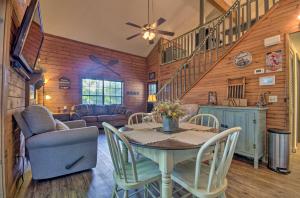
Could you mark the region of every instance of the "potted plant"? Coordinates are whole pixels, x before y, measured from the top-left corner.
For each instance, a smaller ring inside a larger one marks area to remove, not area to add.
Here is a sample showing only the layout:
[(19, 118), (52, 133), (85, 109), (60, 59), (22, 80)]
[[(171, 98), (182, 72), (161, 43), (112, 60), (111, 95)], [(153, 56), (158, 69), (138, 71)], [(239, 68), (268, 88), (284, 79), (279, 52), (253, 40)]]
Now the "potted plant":
[(175, 103), (169, 102), (160, 102), (156, 104), (154, 108), (154, 113), (156, 113), (162, 116), (163, 122), (163, 131), (166, 132), (172, 132), (176, 131), (179, 127), (179, 118), (184, 115), (184, 111), (181, 108), (181, 106), (179, 102), (173, 102)]

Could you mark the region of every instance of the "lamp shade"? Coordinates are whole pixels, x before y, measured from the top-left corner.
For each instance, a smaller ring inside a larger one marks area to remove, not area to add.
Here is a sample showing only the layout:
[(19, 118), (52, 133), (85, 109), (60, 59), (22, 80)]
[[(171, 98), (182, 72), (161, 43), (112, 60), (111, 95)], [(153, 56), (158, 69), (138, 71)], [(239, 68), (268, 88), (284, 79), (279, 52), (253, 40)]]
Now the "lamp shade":
[(157, 100), (156, 95), (149, 95), (148, 98), (148, 102), (156, 102)]

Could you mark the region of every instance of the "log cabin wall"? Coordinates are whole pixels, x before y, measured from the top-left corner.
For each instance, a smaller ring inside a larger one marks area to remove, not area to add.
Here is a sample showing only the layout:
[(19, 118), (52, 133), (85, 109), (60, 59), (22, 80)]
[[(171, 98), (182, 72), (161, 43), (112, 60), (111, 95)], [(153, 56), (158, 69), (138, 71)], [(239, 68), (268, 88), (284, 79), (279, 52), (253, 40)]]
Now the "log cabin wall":
[[(255, 106), (258, 100), (259, 94), (270, 91), (270, 95), (274, 95), (278, 96), (278, 102), (268, 105), (269, 109), (267, 116), (267, 128), (274, 127), (284, 129), (288, 129), (288, 72), (286, 52), (286, 35), (289, 33), (299, 31), (299, 22), (297, 19), (299, 12), (299, 0), (282, 0), (269, 14), (260, 21), (244, 36), (242, 41), (235, 46), (222, 60), (215, 65), (213, 69), (204, 76), (182, 99), (182, 103), (197, 103), (203, 105), (208, 104), (208, 91), (217, 91), (218, 102), (219, 106), (227, 96), (227, 78), (246, 77), (246, 96), (249, 106)], [(279, 72), (255, 75), (254, 70), (258, 68), (265, 68), (265, 59), (266, 53), (278, 50), (283, 50), (283, 71)], [(176, 70), (184, 61), (180, 60), (169, 64), (162, 65), (158, 64), (151, 66), (151, 69), (159, 71), (159, 84), (163, 85), (174, 73)], [(240, 51), (247, 51), (251, 53), (253, 57), (252, 64), (243, 69), (238, 69), (234, 64), (234, 58)], [(272, 76), (276, 75), (276, 85), (272, 86), (259, 86), (259, 77), (266, 76)], [(281, 35), (281, 43), (270, 47), (264, 47), (264, 39), (276, 35)], [(147, 59), (153, 59), (160, 55), (150, 54)], [(150, 63), (155, 61), (149, 60)]]
[[(47, 82), (44, 88), (44, 96), (47, 95), (51, 96), (51, 100), (44, 100), (45, 106), (49, 108), (52, 112), (56, 112), (66, 106), (70, 109), (74, 105), (81, 103), (81, 79), (85, 77), (89, 78), (100, 78), (110, 80), (122, 80), (124, 83), (124, 105), (129, 109), (136, 112), (139, 111), (145, 111), (146, 107), (146, 87), (147, 73), (146, 58), (133, 55), (109, 49), (91, 45), (64, 38), (46, 34), (40, 57), (40, 64), (46, 69), (45, 78)], [(121, 77), (118, 76), (102, 66), (96, 64), (89, 59), (89, 55), (94, 55), (100, 58), (103, 63), (107, 63), (110, 59), (118, 59), (119, 63), (110, 68), (119, 73)], [(59, 89), (59, 78), (66, 77), (71, 80), (71, 88), (66, 90), (62, 89)], [(42, 104), (44, 99), (42, 89), (39, 92), (39, 103)]]

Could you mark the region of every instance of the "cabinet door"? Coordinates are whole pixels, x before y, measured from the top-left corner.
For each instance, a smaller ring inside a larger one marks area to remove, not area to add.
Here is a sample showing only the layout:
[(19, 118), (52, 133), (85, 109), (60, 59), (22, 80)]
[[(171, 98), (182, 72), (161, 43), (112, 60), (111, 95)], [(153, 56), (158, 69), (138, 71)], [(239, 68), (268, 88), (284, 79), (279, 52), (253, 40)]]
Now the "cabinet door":
[(229, 128), (236, 127), (241, 127), (242, 131), (240, 133), (235, 152), (239, 154), (248, 156), (249, 157), (253, 156), (254, 152), (253, 143), (254, 145), (254, 131), (249, 128), (254, 124), (250, 123), (250, 119), (253, 123), (252, 117), (251, 119), (251, 114), (244, 111), (239, 111), (225, 110), (224, 113), (223, 122), (223, 126), (225, 126)]
[(222, 109), (210, 108), (200, 108), (200, 113), (203, 114), (210, 114), (215, 116), (218, 120), (221, 125), (222, 122), (223, 115), (223, 111)]

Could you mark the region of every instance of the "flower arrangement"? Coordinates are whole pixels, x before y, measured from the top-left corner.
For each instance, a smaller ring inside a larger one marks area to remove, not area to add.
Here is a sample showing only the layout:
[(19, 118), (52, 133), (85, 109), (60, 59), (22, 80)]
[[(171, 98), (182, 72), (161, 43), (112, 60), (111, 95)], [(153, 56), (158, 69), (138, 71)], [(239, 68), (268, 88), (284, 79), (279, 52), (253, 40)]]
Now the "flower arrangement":
[(160, 102), (155, 105), (154, 110), (153, 112), (158, 114), (162, 116), (162, 117), (166, 117), (172, 119), (177, 119), (185, 115), (184, 111), (181, 108), (181, 106), (179, 102)]

